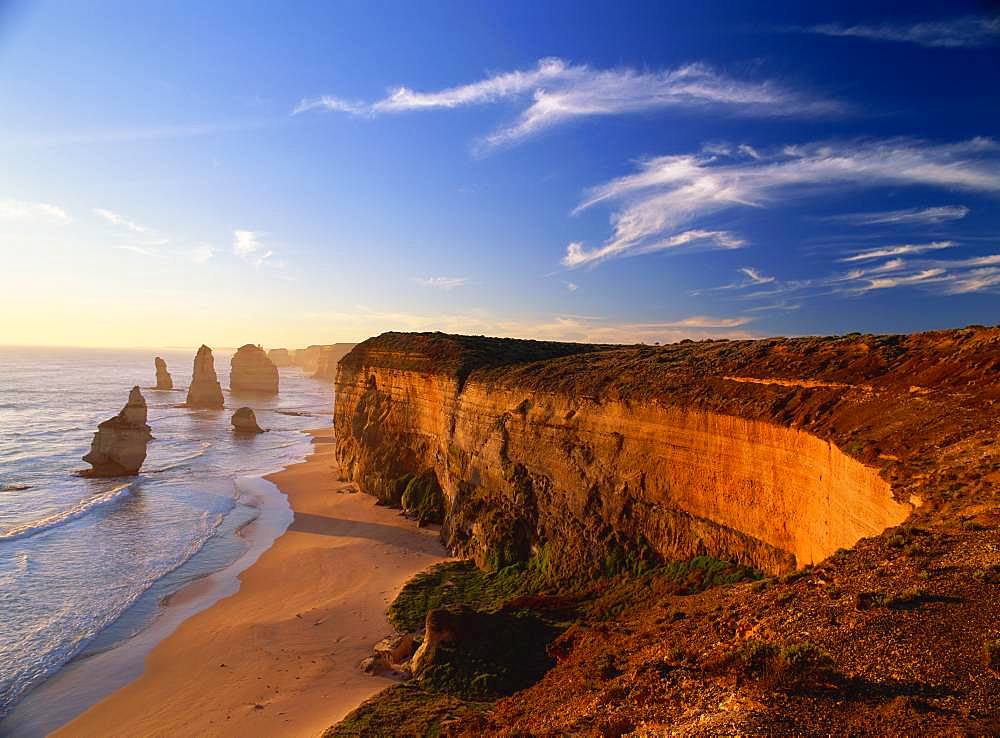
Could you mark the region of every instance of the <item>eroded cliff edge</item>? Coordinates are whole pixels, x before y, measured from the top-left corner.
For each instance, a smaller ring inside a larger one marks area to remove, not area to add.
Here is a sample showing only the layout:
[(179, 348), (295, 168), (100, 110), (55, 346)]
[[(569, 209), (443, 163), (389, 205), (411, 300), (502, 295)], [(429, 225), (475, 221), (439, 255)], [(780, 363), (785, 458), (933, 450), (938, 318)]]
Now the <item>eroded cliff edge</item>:
[(339, 365), (336, 388), (337, 451), (342, 471), (369, 493), (388, 499), (401, 478), (433, 469), (444, 495), (444, 540), (452, 551), (491, 568), (525, 558), (545, 546), (547, 556), (566, 568), (599, 566), (603, 557), (678, 559), (706, 553), (777, 572), (812, 563), (905, 520), (919, 503), (948, 481), (969, 473), (955, 453), (990, 428), (962, 392), (997, 372), (996, 328), (911, 335), (692, 342), (660, 347), (608, 347), (427, 334), (384, 334), (358, 345)]

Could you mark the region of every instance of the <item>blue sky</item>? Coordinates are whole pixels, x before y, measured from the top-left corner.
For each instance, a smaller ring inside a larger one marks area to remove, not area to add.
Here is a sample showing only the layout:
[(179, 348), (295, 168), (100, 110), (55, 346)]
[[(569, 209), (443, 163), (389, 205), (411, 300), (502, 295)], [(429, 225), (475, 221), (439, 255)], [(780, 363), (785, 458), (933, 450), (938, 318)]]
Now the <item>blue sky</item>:
[(359, 339), (384, 330), (440, 330), (574, 340), (666, 342), (686, 337), (904, 331), (997, 321), (1000, 310), (1000, 22), (983, 4), (764, 3), (384, 3), (0, 2), (0, 256), (0, 342), (89, 345), (302, 344)]

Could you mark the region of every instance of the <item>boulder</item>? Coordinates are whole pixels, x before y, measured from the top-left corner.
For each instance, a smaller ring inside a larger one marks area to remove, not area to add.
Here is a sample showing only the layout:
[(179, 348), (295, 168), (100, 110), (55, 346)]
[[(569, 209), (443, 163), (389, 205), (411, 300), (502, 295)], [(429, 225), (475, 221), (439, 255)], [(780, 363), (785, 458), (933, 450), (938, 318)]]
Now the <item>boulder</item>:
[(261, 347), (251, 344), (246, 344), (238, 349), (231, 361), (230, 388), (231, 392), (249, 392), (267, 394), (276, 394), (278, 390), (278, 370)]
[(287, 348), (276, 348), (268, 351), (267, 354), (268, 359), (277, 367), (285, 367), (290, 366), (293, 364), (291, 356)]
[(233, 415), (231, 421), (235, 432), (244, 433), (263, 433), (264, 431), (257, 423), (255, 414), (252, 408), (248, 407), (240, 407)]
[(214, 359), (211, 348), (203, 344), (199, 349), (194, 360), (192, 380), (188, 390), (186, 404), (191, 407), (215, 408), (222, 409), (224, 402), (222, 392), (214, 366)]
[(84, 472), (84, 476), (99, 477), (134, 475), (138, 473), (145, 458), (148, 441), (153, 437), (147, 424), (147, 406), (138, 386), (132, 388), (127, 403), (118, 415), (99, 424), (98, 429), (94, 436), (89, 453), (82, 458), (93, 468)]
[(173, 385), (172, 378), (167, 369), (166, 362), (160, 357), (155, 357), (154, 361), (156, 376), (156, 390), (173, 390)]

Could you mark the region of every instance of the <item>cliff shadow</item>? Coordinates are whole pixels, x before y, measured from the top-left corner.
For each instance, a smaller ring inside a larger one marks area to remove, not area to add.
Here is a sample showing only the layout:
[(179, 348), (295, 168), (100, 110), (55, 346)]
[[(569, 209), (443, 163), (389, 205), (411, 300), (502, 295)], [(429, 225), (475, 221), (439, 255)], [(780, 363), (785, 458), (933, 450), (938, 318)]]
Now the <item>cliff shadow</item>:
[(348, 538), (363, 538), (417, 553), (440, 556), (446, 553), (439, 539), (423, 535), (415, 536), (416, 525), (402, 527), (373, 522), (356, 520), (306, 513), (296, 513), (293, 521), (287, 530), (301, 533)]

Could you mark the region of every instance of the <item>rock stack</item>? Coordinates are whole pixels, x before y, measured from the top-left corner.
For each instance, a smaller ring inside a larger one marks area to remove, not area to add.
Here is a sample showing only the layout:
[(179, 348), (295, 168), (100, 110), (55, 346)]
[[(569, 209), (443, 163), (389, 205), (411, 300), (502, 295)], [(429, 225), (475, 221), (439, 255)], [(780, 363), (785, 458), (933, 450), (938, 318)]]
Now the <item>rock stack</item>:
[(155, 357), (154, 362), (156, 374), (156, 390), (173, 390), (173, 385), (172, 378), (167, 369), (166, 362), (160, 357)]
[(231, 361), (230, 388), (232, 392), (249, 392), (267, 394), (276, 394), (278, 390), (278, 370), (261, 347), (250, 343), (239, 348)]
[(332, 382), (336, 379), (337, 366), (340, 360), (350, 352), (356, 344), (348, 343), (337, 343), (335, 344), (322, 346), (318, 357), (316, 370), (312, 377)]
[(287, 348), (276, 348), (268, 351), (267, 354), (268, 359), (277, 367), (286, 367), (292, 365), (292, 358)]
[(240, 407), (233, 415), (231, 421), (235, 432), (242, 433), (261, 433), (265, 432), (257, 423), (254, 411), (249, 407)]
[(186, 404), (191, 407), (216, 408), (222, 408), (224, 403), (222, 392), (214, 366), (214, 359), (211, 348), (203, 344), (199, 349), (194, 360), (192, 380), (188, 390)]
[(82, 459), (92, 465), (92, 469), (84, 472), (84, 476), (99, 477), (111, 477), (137, 474), (146, 456), (146, 447), (152, 436), (147, 423), (147, 406), (138, 386), (132, 388), (127, 403), (118, 415), (99, 424), (92, 443), (90, 452)]

